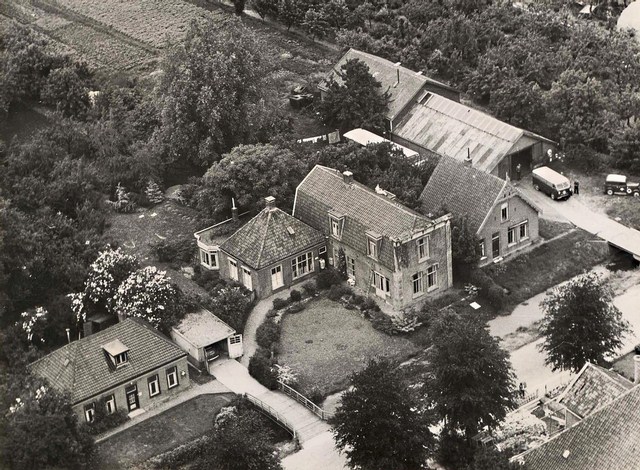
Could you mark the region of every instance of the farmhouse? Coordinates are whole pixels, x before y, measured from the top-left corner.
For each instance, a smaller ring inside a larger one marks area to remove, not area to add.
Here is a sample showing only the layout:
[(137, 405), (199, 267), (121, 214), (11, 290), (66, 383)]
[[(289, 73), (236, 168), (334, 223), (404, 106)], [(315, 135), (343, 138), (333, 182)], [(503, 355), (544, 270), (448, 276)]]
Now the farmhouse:
[(187, 314), (180, 323), (172, 328), (170, 335), (174, 342), (189, 354), (188, 360), (199, 369), (204, 369), (208, 371), (211, 363), (220, 357), (226, 357), (234, 359), (243, 355), (242, 335), (236, 334), (236, 331), (211, 312), (203, 308), (198, 311)]
[(467, 218), (470, 229), (474, 231), (479, 240), (481, 258), (480, 263), (485, 264), (509, 255), (528, 246), (539, 238), (538, 219), (541, 209), (515, 188), (509, 180), (504, 180), (473, 167), (469, 162), (463, 163), (448, 157), (442, 157), (424, 189), (420, 197), (423, 213), (428, 215), (451, 211), (454, 217)]
[(505, 123), (491, 116), (435, 93), (425, 93), (399, 120), (392, 133), (392, 141), (418, 151), (449, 157), (461, 161), (470, 158), (475, 168), (502, 178), (516, 177), (518, 164), (522, 175), (528, 174), (532, 170), (534, 161), (541, 161), (546, 151), (554, 146), (554, 142), (541, 136)]
[(351, 172), (341, 173), (334, 169), (316, 165), (297, 188), (293, 215), (326, 235), (328, 239), (330, 262), (335, 265), (343, 251), (348, 275), (353, 284), (368, 294), (375, 294), (393, 307), (400, 309), (448, 289), (452, 285), (451, 258), (450, 215), (432, 220), (398, 203), (390, 193), (380, 194), (355, 181)]
[(31, 372), (47, 380), (52, 387), (69, 395), (71, 405), (81, 421), (93, 422), (96, 406), (104, 406), (108, 414), (120, 409), (126, 410), (131, 414), (137, 414), (179, 393), (190, 385), (186, 353), (142, 320), (129, 318), (115, 325), (62, 347), (29, 365)]
[(402, 66), (398, 63), (394, 63), (377, 56), (356, 50), (352, 48), (347, 51), (328, 74), (325, 80), (318, 86), (323, 99), (328, 89), (328, 84), (332, 79), (341, 84), (340, 72), (343, 65), (349, 60), (358, 59), (367, 65), (372, 76), (382, 85), (381, 92), (388, 91), (390, 98), (389, 108), (386, 115), (387, 125), (387, 131), (393, 132), (396, 124), (408, 107), (428, 92), (440, 94), (450, 99), (459, 101), (460, 97), (459, 91), (446, 84), (425, 76), (420, 72), (416, 72)]

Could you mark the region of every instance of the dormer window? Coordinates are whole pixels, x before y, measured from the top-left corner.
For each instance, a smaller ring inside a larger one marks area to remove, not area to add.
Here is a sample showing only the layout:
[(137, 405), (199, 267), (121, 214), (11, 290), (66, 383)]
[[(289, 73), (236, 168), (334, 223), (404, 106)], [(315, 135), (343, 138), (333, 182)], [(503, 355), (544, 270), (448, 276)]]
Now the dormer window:
[(102, 348), (105, 352), (113, 368), (117, 369), (123, 367), (128, 364), (129, 358), (128, 354), (129, 350), (120, 340), (116, 339), (102, 346)]
[(343, 237), (342, 236), (344, 225), (344, 220), (345, 218), (343, 214), (338, 213), (334, 211), (329, 211), (330, 228), (330, 232), (333, 237), (339, 240)]
[(382, 235), (376, 233), (371, 231), (366, 231), (367, 239), (367, 255), (374, 259), (378, 259), (380, 251), (382, 239)]

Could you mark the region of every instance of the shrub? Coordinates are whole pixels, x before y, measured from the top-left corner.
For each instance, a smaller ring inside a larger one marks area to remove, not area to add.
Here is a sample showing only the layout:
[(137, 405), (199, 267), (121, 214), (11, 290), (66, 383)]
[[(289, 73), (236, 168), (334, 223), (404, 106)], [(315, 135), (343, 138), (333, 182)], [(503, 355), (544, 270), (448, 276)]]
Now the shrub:
[(87, 423), (87, 431), (93, 435), (98, 435), (118, 426), (129, 420), (129, 418), (126, 411), (122, 409), (118, 410), (113, 413), (109, 414), (106, 411), (106, 399), (102, 398), (95, 404), (94, 411), (95, 409), (94, 420), (92, 423)]
[(276, 310), (272, 309), (271, 309), (267, 312), (266, 317), (267, 318), (273, 318), (278, 316), (278, 312)]
[(299, 302), (302, 298), (301, 292), (293, 288), (290, 293), (290, 301), (293, 302)]
[(312, 402), (318, 406), (321, 406), (325, 399), (326, 398), (322, 391), (318, 388), (317, 387), (313, 387), (308, 394), (308, 397)]
[(377, 311), (370, 311), (371, 317), (372, 326), (376, 329), (380, 331), (389, 335), (392, 335), (396, 333), (396, 328), (391, 318), (387, 315), (381, 312)]
[(276, 310), (280, 310), (284, 308), (289, 304), (289, 300), (287, 299), (279, 298), (275, 298), (273, 301), (273, 309)]
[(293, 304), (287, 309), (287, 313), (289, 313), (293, 314), (298, 313), (304, 310), (305, 309), (305, 305), (301, 302), (297, 302)]
[(179, 239), (171, 241), (163, 240), (151, 244), (151, 248), (158, 261), (168, 263), (179, 262), (188, 263), (192, 261), (196, 247), (195, 245), (195, 241), (191, 239)]
[(352, 294), (352, 290), (348, 286), (340, 285), (334, 285), (329, 289), (328, 298), (331, 300), (336, 301), (340, 300), (344, 296), (349, 296)]
[(148, 461), (152, 468), (158, 469), (177, 468), (192, 462), (203, 456), (206, 452), (210, 451), (210, 436), (206, 435), (178, 447), (172, 450), (159, 455), (152, 458)]
[(351, 301), (354, 305), (358, 306), (362, 306), (365, 302), (366, 301), (366, 297), (363, 296), (358, 294), (354, 294), (351, 299)]
[(260, 383), (271, 390), (277, 389), (277, 376), (274, 367), (274, 361), (271, 359), (269, 351), (259, 348), (251, 358), (249, 364), (249, 374), (253, 377)]
[(317, 293), (317, 289), (314, 283), (313, 282), (309, 282), (302, 285), (302, 288), (306, 295), (310, 297), (314, 297)]
[(266, 319), (258, 328), (256, 332), (256, 341), (259, 346), (268, 350), (272, 350), (271, 349), (272, 344), (279, 341), (281, 332), (280, 325), (274, 322), (273, 319)]
[(367, 296), (364, 301), (362, 305), (362, 309), (363, 311), (372, 312), (380, 312), (380, 308), (376, 302), (371, 298)]
[(504, 304), (504, 300), (505, 294), (503, 289), (497, 285), (493, 285), (487, 290), (486, 298), (490, 305), (496, 310), (501, 310)]
[(328, 268), (318, 274), (316, 278), (316, 284), (318, 289), (322, 290), (326, 290), (335, 285), (340, 284), (342, 280), (336, 270), (332, 268)]
[(195, 274), (193, 279), (197, 284), (205, 289), (210, 294), (214, 295), (223, 287), (227, 285), (226, 281), (220, 277), (219, 272), (210, 270), (204, 268), (197, 264), (194, 269)]

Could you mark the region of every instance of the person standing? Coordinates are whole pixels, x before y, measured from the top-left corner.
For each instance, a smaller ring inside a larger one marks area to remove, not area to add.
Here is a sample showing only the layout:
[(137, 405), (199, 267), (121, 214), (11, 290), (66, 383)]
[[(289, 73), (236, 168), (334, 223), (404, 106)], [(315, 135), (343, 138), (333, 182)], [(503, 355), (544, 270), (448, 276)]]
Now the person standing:
[(519, 162), (516, 167), (516, 179), (519, 180), (521, 179), (521, 165)]
[(578, 195), (579, 193), (579, 182), (580, 181), (576, 180), (574, 182), (574, 195)]

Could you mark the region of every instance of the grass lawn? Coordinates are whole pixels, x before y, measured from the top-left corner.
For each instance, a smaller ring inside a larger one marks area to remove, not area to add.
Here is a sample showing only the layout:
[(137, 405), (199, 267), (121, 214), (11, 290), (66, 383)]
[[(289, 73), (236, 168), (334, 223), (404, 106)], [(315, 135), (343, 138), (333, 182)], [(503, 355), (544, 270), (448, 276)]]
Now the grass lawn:
[(369, 321), (363, 318), (357, 310), (347, 310), (340, 304), (324, 298), (308, 303), (306, 309), (299, 313), (286, 315), (283, 319), (282, 332), (279, 346), (278, 363), (289, 366), (298, 374), (300, 391), (307, 394), (315, 387), (323, 396), (346, 388), (351, 373), (361, 370), (371, 358), (380, 356), (396, 360), (403, 360), (418, 352), (421, 349), (408, 339), (397, 336), (389, 336), (374, 329)]
[(617, 196), (607, 205), (606, 212), (608, 216), (616, 220), (619, 218), (619, 222), (630, 227), (640, 230), (640, 199), (628, 196)]
[(172, 449), (204, 434), (213, 425), (213, 419), (219, 410), (233, 400), (235, 394), (220, 394), (202, 395), (179, 405), (163, 413), (131, 427), (96, 446), (97, 459), (99, 463), (98, 467), (103, 469), (128, 468), (135, 464)]
[(599, 264), (609, 258), (609, 250), (607, 244), (596, 237), (579, 229), (566, 236), (537, 247), (530, 252), (519, 256), (510, 262), (485, 268), (485, 272), (498, 284), (508, 290), (505, 311), (509, 311), (514, 306), (551, 287)]
[(549, 240), (553, 238), (569, 231), (573, 228), (573, 224), (560, 222), (539, 218), (539, 235), (546, 240)]

